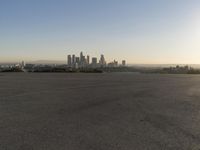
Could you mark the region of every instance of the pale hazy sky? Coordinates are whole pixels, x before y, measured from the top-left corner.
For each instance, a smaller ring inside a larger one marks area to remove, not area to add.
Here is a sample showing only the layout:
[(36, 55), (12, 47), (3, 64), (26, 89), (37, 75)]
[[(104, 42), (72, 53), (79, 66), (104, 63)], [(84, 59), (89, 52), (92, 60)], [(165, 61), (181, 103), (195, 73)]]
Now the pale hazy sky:
[(133, 63), (152, 64), (158, 63), (162, 64), (169, 63), (196, 63), (200, 64), (200, 0), (0, 0), (0, 62), (5, 61), (38, 60), (65, 60), (68, 54), (74, 53), (77, 54), (82, 51), (93, 56), (104, 54), (107, 60), (118, 59), (126, 59), (128, 63)]

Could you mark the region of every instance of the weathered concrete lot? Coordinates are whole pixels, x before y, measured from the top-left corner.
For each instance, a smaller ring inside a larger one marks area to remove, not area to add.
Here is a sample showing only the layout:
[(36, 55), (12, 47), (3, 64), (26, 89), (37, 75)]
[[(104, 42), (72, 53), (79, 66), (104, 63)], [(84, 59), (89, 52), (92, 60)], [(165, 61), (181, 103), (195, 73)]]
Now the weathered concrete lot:
[(41, 74), (10, 73), (6, 74), (0, 74), (0, 150), (200, 150), (200, 76), (180, 75), (143, 75), (127, 73), (97, 74)]

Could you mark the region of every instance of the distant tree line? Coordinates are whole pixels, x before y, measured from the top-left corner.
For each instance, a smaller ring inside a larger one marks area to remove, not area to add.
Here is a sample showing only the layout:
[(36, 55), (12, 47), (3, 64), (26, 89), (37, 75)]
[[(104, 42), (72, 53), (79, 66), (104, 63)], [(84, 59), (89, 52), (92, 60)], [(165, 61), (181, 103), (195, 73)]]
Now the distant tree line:
[(72, 68), (65, 65), (54, 66), (50, 65), (29, 65), (31, 64), (27, 65), (23, 68), (18, 66), (14, 67), (0, 68), (0, 72), (30, 72), (37, 73), (44, 72), (49, 73), (53, 72), (64, 73), (94, 73), (113, 72), (130, 72), (149, 73), (170, 74), (200, 74), (200, 69), (195, 69), (191, 67), (187, 66), (180, 66), (164, 68), (158, 68), (140, 67), (125, 67), (121, 66), (117, 67), (107, 67), (89, 68)]
[(175, 67), (161, 68), (157, 69), (153, 69), (147, 72), (148, 73), (153, 73), (168, 74), (200, 74), (200, 69), (195, 69), (186, 65), (187, 66), (180, 66), (178, 65)]

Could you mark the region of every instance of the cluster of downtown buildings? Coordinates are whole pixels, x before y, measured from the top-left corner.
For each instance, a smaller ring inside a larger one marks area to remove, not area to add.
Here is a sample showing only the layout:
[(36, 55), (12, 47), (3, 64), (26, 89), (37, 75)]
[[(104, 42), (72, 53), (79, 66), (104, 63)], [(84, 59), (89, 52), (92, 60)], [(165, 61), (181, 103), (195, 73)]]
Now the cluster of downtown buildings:
[(90, 61), (90, 57), (89, 55), (85, 56), (84, 57), (83, 52), (81, 52), (79, 57), (75, 56), (75, 54), (71, 55), (68, 55), (67, 59), (67, 63), (68, 67), (75, 68), (96, 68), (113, 67), (124, 66), (124, 67), (126, 66), (126, 62), (124, 59), (121, 64), (118, 64), (118, 61), (113, 60), (115, 61), (108, 63), (107, 63), (104, 57), (104, 55), (101, 55), (99, 60), (98, 61), (97, 57), (92, 57)]
[(97, 59), (97, 57), (92, 57), (91, 59), (89, 55), (85, 56), (83, 54), (81, 51), (80, 56), (70, 55), (67, 56), (67, 63), (65, 64), (49, 64), (41, 63), (43, 64), (36, 63), (38, 64), (30, 63), (26, 64), (23, 60), (21, 63), (14, 64), (0, 65), (0, 72), (79, 72), (83, 71), (84, 72), (100, 72), (107, 71), (118, 70), (118, 71), (126, 69), (126, 61), (124, 60), (123, 59), (122, 63), (117, 63), (119, 62), (115, 60), (111, 62), (107, 63), (103, 55), (100, 56), (100, 59)]

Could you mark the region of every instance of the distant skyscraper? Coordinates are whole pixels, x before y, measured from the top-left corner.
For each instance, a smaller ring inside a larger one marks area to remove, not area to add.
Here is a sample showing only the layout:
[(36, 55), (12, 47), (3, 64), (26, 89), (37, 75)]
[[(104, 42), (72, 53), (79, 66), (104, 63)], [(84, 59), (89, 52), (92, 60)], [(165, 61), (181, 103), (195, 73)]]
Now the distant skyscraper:
[(26, 62), (22, 61), (21, 66), (23, 68), (24, 68), (26, 64), (24, 63)]
[(83, 60), (83, 52), (81, 52), (80, 55), (80, 61), (82, 64)]
[(78, 57), (76, 57), (76, 63), (80, 63), (80, 58)]
[(122, 66), (126, 66), (126, 61), (124, 60), (122, 60)]
[(80, 52), (80, 58), (82, 58), (83, 54), (83, 52)]
[(92, 67), (97, 67), (97, 59), (98, 58), (94, 57), (92, 59)]
[(72, 55), (72, 66), (75, 67), (76, 63), (76, 59), (75, 55)]
[(90, 58), (88, 54), (87, 56), (87, 63), (89, 66), (90, 62)]
[(101, 55), (99, 62), (99, 63), (101, 67), (105, 67), (106, 66), (106, 62), (104, 56), (105, 55)]
[(80, 64), (78, 63), (80, 63), (80, 58), (78, 57), (76, 57), (76, 63)]
[(114, 67), (118, 67), (118, 61), (114, 60)]
[(68, 55), (68, 59), (67, 63), (68, 61), (68, 66), (71, 67), (72, 65), (72, 60), (71, 55)]
[(83, 52), (81, 52), (80, 55), (80, 67), (85, 67), (86, 65), (86, 59), (84, 55), (83, 56)]

